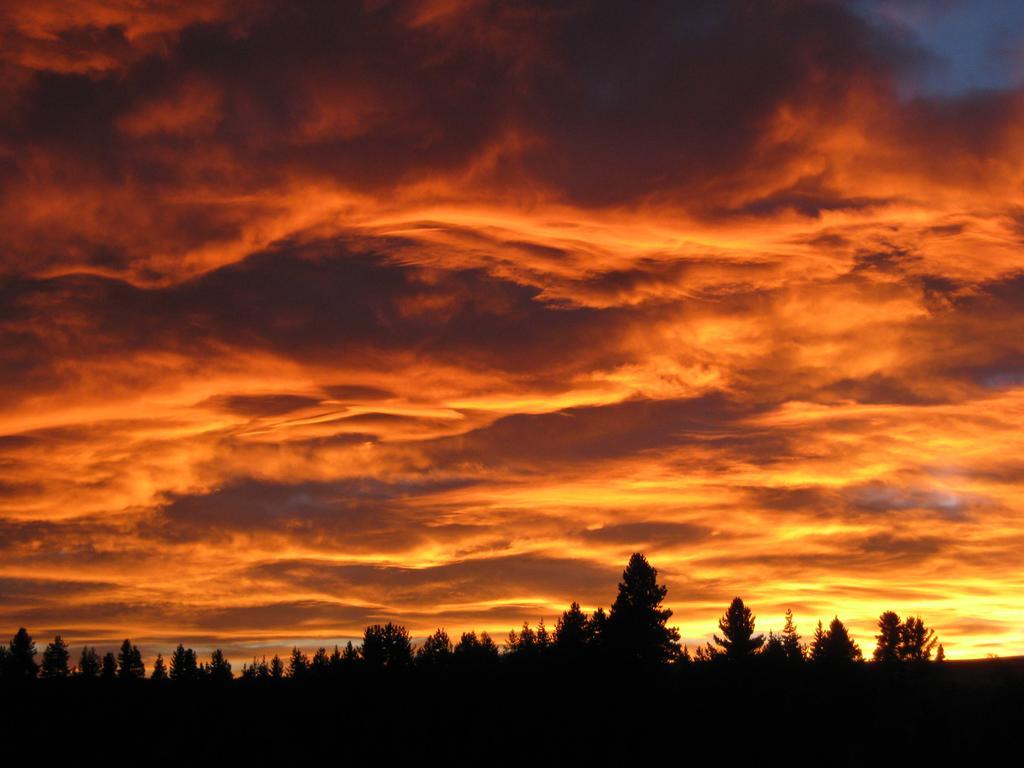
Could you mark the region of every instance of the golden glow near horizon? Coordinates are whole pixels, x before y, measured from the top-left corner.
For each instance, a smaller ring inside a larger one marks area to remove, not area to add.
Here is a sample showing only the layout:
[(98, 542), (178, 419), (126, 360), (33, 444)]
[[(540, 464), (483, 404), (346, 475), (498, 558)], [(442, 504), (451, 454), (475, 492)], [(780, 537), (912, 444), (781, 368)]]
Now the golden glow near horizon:
[[(1024, 310), (1024, 195), (1022, 93), (1010, 89), (955, 98), (898, 96), (899, 64), (869, 42), (878, 33), (832, 3), (809, 13), (792, 51), (768, 47), (716, 75), (699, 57), (729, 36), (750, 41), (750, 25), (792, 27), (798, 4), (702, 21), (684, 46), (656, 45), (676, 68), (609, 62), (566, 32), (567, 19), (474, 3), (369, 3), (312, 11), (87, 2), (16, 4), (2, 21), (0, 158), (0, 628), (109, 646), (128, 635), (154, 653), (182, 641), (226, 648), (237, 661), (278, 648), (336, 643), (376, 621), (398, 620), (420, 637), (436, 628), (488, 630), (499, 639), (524, 620), (553, 622), (570, 601), (608, 608), (629, 553), (645, 551), (667, 584), (675, 621), (689, 646), (707, 640), (732, 596), (743, 595), (766, 632), (792, 607), (803, 635), (838, 613), (867, 653), (882, 610), (923, 615), (953, 657), (1024, 654)], [(700, 84), (716, 76), (724, 102)], [(780, 71), (757, 84), (765, 60)]]

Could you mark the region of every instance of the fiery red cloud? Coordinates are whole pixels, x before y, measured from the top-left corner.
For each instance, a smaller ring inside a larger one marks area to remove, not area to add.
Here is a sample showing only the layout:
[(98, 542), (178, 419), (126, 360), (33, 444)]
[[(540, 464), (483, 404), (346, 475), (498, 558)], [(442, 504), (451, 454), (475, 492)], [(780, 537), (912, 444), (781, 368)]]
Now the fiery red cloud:
[(881, 610), (916, 611), (937, 628), (951, 657), (1024, 652), (1022, 452), (1024, 392), (1024, 91), (1011, 89), (910, 96), (899, 85), (930, 62), (911, 37), (838, 2), (595, 2), (97, 3), (4, 3), (0, 46), (0, 624), (102, 645), (129, 635), (144, 645), (219, 643), (243, 658), (254, 648), (353, 637), (368, 622), (395, 618), (420, 635), (436, 627), (501, 631), (525, 619), (552, 618), (570, 600), (606, 607), (627, 554), (643, 549), (663, 574), (684, 639), (702, 641), (733, 594), (743, 594), (767, 630), (792, 606), (805, 631), (838, 612), (865, 643)]

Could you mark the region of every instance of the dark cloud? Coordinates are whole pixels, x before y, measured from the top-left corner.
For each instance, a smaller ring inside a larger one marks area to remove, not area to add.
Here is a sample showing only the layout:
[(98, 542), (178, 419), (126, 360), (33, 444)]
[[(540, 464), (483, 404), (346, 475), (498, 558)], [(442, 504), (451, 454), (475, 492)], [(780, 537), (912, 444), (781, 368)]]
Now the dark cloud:
[(284, 483), (245, 478), (208, 493), (171, 496), (154, 518), (143, 523), (141, 533), (158, 536), (166, 542), (227, 541), (235, 535), (276, 536), (300, 541), (307, 547), (346, 547), (349, 551), (398, 552), (424, 541), (430, 534), (428, 513), (418, 513), (400, 502), (407, 497), (421, 497), (467, 486), (474, 481), (466, 479), (428, 479), (390, 483), (369, 478), (323, 482)]
[(424, 604), (434, 602), (483, 602), (531, 594), (606, 603), (611, 601), (621, 569), (589, 561), (533, 554), (486, 557), (457, 561), (441, 565), (416, 568), (304, 561), (277, 561), (254, 567), (248, 574), (250, 578), (272, 584), (338, 595), (355, 594), (374, 596), (391, 604)]
[(583, 531), (581, 535), (585, 539), (606, 543), (633, 545), (643, 547), (668, 547), (686, 544), (695, 544), (706, 540), (714, 533), (713, 529), (701, 525), (663, 521), (645, 521), (641, 522), (612, 524), (595, 529)]
[(301, 395), (287, 394), (269, 394), (267, 395), (219, 395), (204, 401), (201, 405), (224, 409), (247, 417), (273, 416), (285, 414), (315, 406), (321, 402), (320, 398)]

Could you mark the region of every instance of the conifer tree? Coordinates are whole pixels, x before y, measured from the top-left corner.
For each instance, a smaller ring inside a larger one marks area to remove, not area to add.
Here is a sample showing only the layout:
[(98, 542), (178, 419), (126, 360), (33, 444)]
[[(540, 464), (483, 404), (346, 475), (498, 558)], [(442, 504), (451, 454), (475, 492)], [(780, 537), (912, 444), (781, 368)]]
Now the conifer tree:
[(300, 679), (304, 678), (309, 666), (309, 661), (307, 656), (296, 647), (293, 647), (289, 661), (288, 670), (288, 677), (295, 679)]
[(894, 611), (884, 611), (878, 619), (879, 632), (876, 636), (876, 647), (873, 653), (873, 659), (877, 662), (890, 664), (899, 661), (901, 657), (902, 624), (900, 618)]
[(861, 649), (851, 637), (845, 625), (836, 616), (831, 623), (827, 631), (822, 631), (822, 626), (820, 620), (816, 631), (811, 653), (813, 661), (835, 664), (851, 663), (862, 659)]
[(786, 654), (782, 642), (782, 637), (770, 630), (761, 647), (759, 652), (759, 656), (771, 662), (776, 663), (786, 661)]
[(453, 652), (453, 646), (446, 631), (439, 628), (433, 634), (426, 638), (416, 653), (416, 661), (419, 666), (434, 668), (444, 666), (451, 659)]
[(172, 654), (170, 665), (170, 679), (174, 681), (191, 681), (197, 679), (199, 675), (198, 670), (198, 663), (195, 651), (191, 648), (187, 649), (180, 643)]
[(369, 667), (377, 669), (395, 669), (406, 668), (411, 664), (413, 657), (412, 646), (408, 631), (405, 627), (389, 622), (384, 625), (372, 625), (367, 627), (365, 631), (362, 645), (362, 658)]
[(311, 676), (320, 679), (326, 678), (329, 670), (329, 658), (325, 647), (318, 647), (311, 658), (310, 665), (310, 670)]
[(275, 654), (270, 662), (269, 673), (270, 679), (275, 680), (281, 680), (284, 676), (284, 666), (282, 661), (279, 656), (280, 655)]
[(145, 677), (145, 670), (140, 649), (131, 643), (129, 639), (124, 639), (117, 657), (117, 676), (122, 679), (139, 679)]
[(559, 652), (569, 655), (577, 654), (583, 650), (589, 642), (591, 633), (590, 622), (586, 613), (581, 610), (579, 603), (574, 601), (557, 621), (554, 633), (554, 645)]
[(100, 674), (102, 667), (102, 660), (93, 647), (84, 646), (77, 667), (78, 675), (88, 678), (95, 678)]
[(61, 636), (57, 635), (52, 643), (48, 644), (44, 651), (40, 673), (42, 677), (52, 678), (67, 677), (69, 673), (69, 656), (68, 648)]
[(916, 662), (929, 660), (938, 641), (934, 631), (926, 627), (920, 617), (908, 617), (900, 628), (898, 653), (900, 658), (905, 661)]
[(220, 683), (229, 682), (233, 677), (231, 663), (225, 657), (221, 649), (217, 648), (212, 652), (210, 661), (207, 667), (207, 677), (211, 680)]
[(754, 636), (755, 618), (750, 609), (745, 606), (741, 598), (735, 597), (727, 610), (718, 623), (723, 636), (714, 635), (714, 641), (721, 647), (725, 657), (735, 661), (747, 659), (751, 656), (762, 646), (764, 639), (761, 635)]
[(39, 668), (35, 660), (37, 653), (35, 644), (31, 636), (25, 628), (21, 627), (13, 637), (8, 647), (4, 665), (4, 676), (14, 679), (24, 679), (36, 677)]
[(641, 553), (634, 553), (625, 569), (603, 633), (606, 637), (608, 648), (618, 659), (631, 662), (658, 664), (672, 660), (678, 651), (679, 634), (677, 630), (666, 625), (673, 611), (660, 608), (668, 588), (657, 583), (657, 572)]
[(793, 614), (791, 609), (787, 609), (785, 616), (785, 625), (782, 632), (782, 645), (787, 660), (791, 662), (799, 662), (804, 660), (805, 656), (805, 649), (801, 642), (801, 638), (797, 631), (794, 623)]
[(158, 654), (154, 662), (154, 667), (151, 676), (151, 680), (159, 682), (163, 681), (167, 679), (167, 671), (165, 663), (161, 653)]
[(118, 666), (116, 656), (111, 652), (106, 652), (103, 657), (101, 667), (101, 678), (105, 680), (112, 680), (116, 679)]

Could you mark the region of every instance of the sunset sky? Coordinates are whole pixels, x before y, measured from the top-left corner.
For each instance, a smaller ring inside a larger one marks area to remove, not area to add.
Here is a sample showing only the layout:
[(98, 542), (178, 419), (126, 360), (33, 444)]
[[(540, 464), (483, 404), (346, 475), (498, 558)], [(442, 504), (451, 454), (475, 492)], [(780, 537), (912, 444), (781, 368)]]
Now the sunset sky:
[(868, 653), (880, 611), (921, 614), (954, 658), (1024, 652), (1024, 3), (958, 0), (531, 2), (428, 0), (392, 2), (0, 0), (0, 630), (108, 647), (128, 635), (150, 656), (178, 643), (223, 648), (239, 663), (266, 649), (328, 645), (358, 636), (367, 623), (397, 620), (419, 638), (439, 627), (504, 634), (523, 620), (553, 622), (570, 601), (608, 608), (629, 553), (642, 550), (658, 569), (685, 643), (705, 643), (734, 594), (754, 608), (759, 630), (780, 629), (788, 606), (805, 636), (838, 613)]

